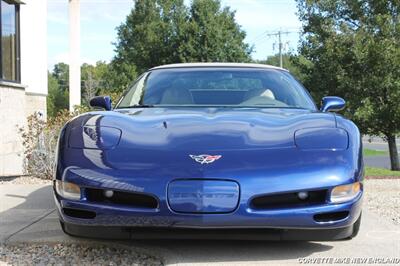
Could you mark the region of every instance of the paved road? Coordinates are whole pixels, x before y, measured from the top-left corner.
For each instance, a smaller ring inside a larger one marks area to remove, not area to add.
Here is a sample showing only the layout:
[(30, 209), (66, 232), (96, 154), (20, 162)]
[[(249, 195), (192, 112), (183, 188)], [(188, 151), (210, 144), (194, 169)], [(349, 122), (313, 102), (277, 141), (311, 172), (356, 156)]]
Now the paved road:
[[(364, 161), (367, 166), (374, 167), (385, 168), (390, 169), (390, 159), (389, 155), (382, 155), (378, 156), (372, 156), (364, 157)], [(388, 144), (383, 139), (376, 137), (371, 138), (369, 137), (363, 137), (363, 148), (382, 151), (388, 151)], [(397, 145), (399, 153), (400, 153), (400, 139), (397, 139)]]
[(387, 156), (365, 156), (364, 158), (364, 162), (366, 166), (382, 168), (390, 169), (391, 167), (390, 158)]
[[(375, 150), (388, 151), (388, 143), (381, 138), (377, 137), (370, 137), (366, 136), (362, 138), (363, 142), (363, 147), (366, 148)], [(400, 138), (397, 138), (396, 141), (398, 151), (400, 152)]]
[[(320, 258), (324, 257), (335, 258), (385, 258), (400, 257), (400, 227), (396, 226), (389, 221), (385, 220), (370, 212), (364, 210), (362, 227), (359, 236), (351, 241), (321, 242), (279, 242), (251, 241), (142, 241), (117, 242), (118, 244), (163, 257), (167, 264), (192, 265), (208, 265), (212, 264), (229, 265), (298, 265), (301, 258)], [(38, 243), (47, 242), (62, 243), (93, 242), (93, 240), (68, 237), (64, 235), (60, 229), (54, 209), (50, 186), (16, 185), (0, 185), (0, 242), (5, 240), (9, 243), (30, 242)], [(115, 244), (110, 241), (101, 243)]]

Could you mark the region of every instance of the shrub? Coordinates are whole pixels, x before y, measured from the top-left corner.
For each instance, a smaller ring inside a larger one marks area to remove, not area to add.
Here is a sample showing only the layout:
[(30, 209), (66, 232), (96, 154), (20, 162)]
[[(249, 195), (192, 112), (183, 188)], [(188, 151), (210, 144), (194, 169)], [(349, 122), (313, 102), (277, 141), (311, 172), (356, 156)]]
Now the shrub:
[(73, 113), (66, 110), (61, 111), (54, 117), (45, 120), (42, 115), (36, 112), (27, 118), (27, 125), (18, 129), (22, 137), (24, 150), (24, 173), (33, 176), (43, 179), (52, 179), (54, 173), (56, 148), (59, 134), (63, 126), (72, 118), (81, 113), (88, 111), (88, 107), (78, 107)]

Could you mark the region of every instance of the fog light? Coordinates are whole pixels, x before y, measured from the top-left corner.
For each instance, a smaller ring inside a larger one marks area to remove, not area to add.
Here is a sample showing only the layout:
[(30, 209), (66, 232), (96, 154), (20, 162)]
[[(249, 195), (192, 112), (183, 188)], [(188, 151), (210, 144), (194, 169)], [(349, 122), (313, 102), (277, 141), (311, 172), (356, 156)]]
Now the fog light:
[(354, 183), (335, 187), (331, 192), (330, 200), (334, 203), (341, 203), (345, 202), (350, 201), (357, 197), (361, 191), (361, 184), (360, 182), (356, 182)]
[(308, 196), (308, 192), (300, 192), (297, 194), (299, 199), (303, 200), (307, 199), (309, 195)]
[(113, 196), (114, 192), (111, 190), (105, 190), (104, 192), (104, 196), (108, 198), (111, 198)]
[(80, 198), (81, 193), (80, 192), (80, 187), (77, 185), (72, 183), (60, 181), (61, 180), (56, 180), (56, 192), (62, 197), (68, 199), (75, 200), (79, 200)]

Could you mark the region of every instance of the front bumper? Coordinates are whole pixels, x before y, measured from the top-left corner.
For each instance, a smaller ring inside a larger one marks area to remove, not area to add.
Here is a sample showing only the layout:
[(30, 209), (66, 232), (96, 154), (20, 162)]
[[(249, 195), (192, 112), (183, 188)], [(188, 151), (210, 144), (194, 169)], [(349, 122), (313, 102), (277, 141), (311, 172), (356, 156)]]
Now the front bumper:
[[(173, 211), (169, 206), (167, 201), (160, 201), (158, 208), (152, 209), (135, 208), (113, 204), (106, 204), (69, 200), (62, 198), (55, 193), (55, 201), (61, 221), (68, 224), (75, 225), (98, 226), (137, 227), (183, 228), (210, 229), (228, 229), (233, 228), (238, 229), (242, 228), (251, 229), (267, 228), (280, 229), (331, 229), (344, 228), (353, 225), (361, 213), (362, 193), (355, 199), (349, 202), (338, 204), (327, 204), (297, 208), (288, 208), (268, 210), (256, 210), (252, 209), (245, 203), (246, 201), (241, 202), (235, 211), (231, 213), (217, 214), (201, 214), (179, 213)], [(315, 215), (323, 213), (335, 213), (337, 212), (348, 212), (348, 215), (342, 219), (326, 222), (319, 222), (315, 220)], [(95, 214), (94, 217), (86, 218), (79, 218), (66, 214), (65, 209), (85, 211)]]
[[(309, 240), (342, 239), (350, 236), (353, 230), (353, 226), (361, 214), (363, 191), (354, 199), (348, 202), (337, 204), (332, 203), (327, 200), (323, 203), (303, 206), (263, 209), (256, 209), (251, 207), (250, 202), (251, 198), (256, 195), (325, 189), (329, 191), (336, 186), (362, 180), (362, 177), (349, 177), (348, 171), (338, 167), (317, 173), (304, 171), (293, 174), (285, 174), (275, 175), (271, 170), (267, 178), (262, 172), (253, 174), (247, 171), (246, 176), (237, 173), (235, 179), (230, 179), (221, 175), (205, 173), (197, 179), (208, 180), (206, 176), (223, 176), (219, 180), (229, 180), (235, 182), (239, 185), (239, 193), (237, 206), (225, 213), (182, 213), (171, 207), (168, 198), (168, 187), (176, 178), (151, 177), (146, 178), (130, 177), (131, 172), (113, 171), (107, 174), (87, 170), (79, 168), (73, 169), (66, 169), (59, 179), (76, 184), (83, 188), (80, 200), (68, 200), (55, 193), (55, 200), (60, 218), (66, 232), (74, 235), (85, 236), (98, 236), (106, 238), (107, 232), (111, 232), (111, 238), (127, 238), (140, 235), (138, 231), (158, 232), (163, 235), (164, 230), (175, 236), (183, 235), (191, 237), (192, 233), (199, 233), (204, 236), (215, 235), (216, 231), (223, 232), (225, 236), (234, 232), (239, 234), (238, 239), (244, 239), (240, 232), (253, 232), (254, 238), (258, 235), (271, 236), (266, 239), (294, 239)], [(88, 199), (84, 191), (88, 188), (108, 190), (108, 189), (126, 191), (134, 193), (141, 193), (156, 196), (158, 203), (156, 208), (142, 208), (106, 202), (94, 202)], [(345, 217), (325, 222), (316, 221), (315, 216), (326, 213), (346, 213)], [(66, 209), (88, 212), (94, 215), (83, 219), (66, 213)]]
[(266, 228), (248, 229), (232, 229), (222, 228), (216, 229), (194, 228), (137, 227), (99, 226), (85, 226), (66, 223), (61, 221), (61, 225), (64, 232), (70, 235), (74, 236), (107, 239), (120, 239), (124, 240), (135, 239), (204, 239), (208, 240), (212, 239), (219, 240), (264, 240), (275, 241), (290, 240), (313, 241), (326, 241), (347, 239), (353, 237), (354, 227), (353, 225), (347, 227), (330, 229), (270, 229)]

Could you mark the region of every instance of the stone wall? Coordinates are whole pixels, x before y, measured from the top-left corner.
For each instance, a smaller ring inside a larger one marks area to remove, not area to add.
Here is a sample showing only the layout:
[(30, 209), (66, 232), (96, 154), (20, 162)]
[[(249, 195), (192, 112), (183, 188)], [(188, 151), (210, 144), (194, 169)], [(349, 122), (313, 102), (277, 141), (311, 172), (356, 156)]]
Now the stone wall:
[(26, 92), (25, 101), (26, 101), (25, 106), (25, 112), (27, 117), (35, 112), (40, 112), (45, 120), (47, 113), (46, 99), (46, 95), (32, 93)]
[(26, 125), (26, 117), (36, 111), (41, 111), (45, 117), (46, 115), (46, 95), (37, 95), (26, 93), (24, 87), (11, 84), (6, 84), (1, 82), (0, 85), (0, 176), (11, 176), (23, 174), (23, 151), (22, 140), (17, 128), (19, 128)]

